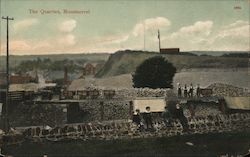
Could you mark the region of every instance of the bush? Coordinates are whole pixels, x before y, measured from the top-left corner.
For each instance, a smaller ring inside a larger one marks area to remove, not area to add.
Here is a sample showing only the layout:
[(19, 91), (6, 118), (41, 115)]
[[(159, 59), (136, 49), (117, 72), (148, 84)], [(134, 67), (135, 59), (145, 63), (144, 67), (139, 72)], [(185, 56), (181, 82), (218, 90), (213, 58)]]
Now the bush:
[(148, 59), (138, 66), (133, 76), (133, 79), (134, 87), (138, 88), (142, 88), (146, 87), (155, 89), (158, 88), (172, 88), (173, 86), (172, 87), (173, 78), (176, 72), (176, 68), (169, 62), (164, 58), (160, 56), (156, 56)]

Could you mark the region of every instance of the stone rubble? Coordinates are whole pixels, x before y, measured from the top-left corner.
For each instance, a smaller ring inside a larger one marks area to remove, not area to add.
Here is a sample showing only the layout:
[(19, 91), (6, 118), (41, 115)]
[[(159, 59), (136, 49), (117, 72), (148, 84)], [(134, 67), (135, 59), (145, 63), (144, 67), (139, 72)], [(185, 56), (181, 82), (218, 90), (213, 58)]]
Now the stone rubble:
[(214, 97), (215, 96), (229, 96), (233, 97), (244, 96), (250, 96), (250, 92), (246, 89), (237, 87), (231, 85), (219, 83), (215, 83), (210, 85), (206, 88), (212, 89)]

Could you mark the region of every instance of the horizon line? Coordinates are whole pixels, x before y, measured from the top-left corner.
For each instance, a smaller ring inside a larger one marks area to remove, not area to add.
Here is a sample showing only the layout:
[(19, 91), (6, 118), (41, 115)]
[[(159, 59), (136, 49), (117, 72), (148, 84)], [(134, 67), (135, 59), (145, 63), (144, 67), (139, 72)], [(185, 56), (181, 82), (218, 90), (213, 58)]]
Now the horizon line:
[[(151, 51), (137, 50), (133, 50), (127, 49), (125, 50), (118, 50), (114, 52), (78, 52), (80, 53), (76, 52), (59, 53), (49, 53), (33, 54), (9, 54), (9, 56), (35, 56), (52, 55), (76, 55), (83, 54), (88, 55), (95, 54), (99, 55), (98, 54), (102, 55), (100, 54), (113, 54), (117, 52), (124, 51), (136, 51), (147, 52), (160, 53), (157, 51)], [(245, 52), (250, 53), (250, 50), (225, 50), (227, 51), (223, 50), (192, 50), (188, 51), (179, 51), (182, 52), (209, 52), (213, 53), (218, 52)], [(5, 52), (4, 54), (0, 54), (0, 56), (6, 56)]]

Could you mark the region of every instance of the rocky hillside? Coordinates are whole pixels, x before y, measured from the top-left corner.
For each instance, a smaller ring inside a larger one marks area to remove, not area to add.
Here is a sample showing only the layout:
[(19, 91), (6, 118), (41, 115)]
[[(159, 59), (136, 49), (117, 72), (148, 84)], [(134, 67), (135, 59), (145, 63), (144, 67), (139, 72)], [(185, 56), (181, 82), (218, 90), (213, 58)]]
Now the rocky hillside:
[(96, 77), (102, 77), (113, 76), (122, 74), (133, 73), (138, 65), (142, 63), (144, 60), (154, 56), (159, 55), (163, 56), (167, 59), (174, 64), (175, 68), (176, 66), (178, 70), (184, 69), (201, 68), (239, 68), (248, 67), (248, 58), (237, 58), (229, 57), (207, 56), (198, 56), (187, 52), (183, 52), (178, 55), (168, 54), (160, 54), (155, 52), (151, 52), (133, 51), (128, 50), (124, 51), (119, 51), (111, 55), (110, 56), (104, 67), (97, 73)]

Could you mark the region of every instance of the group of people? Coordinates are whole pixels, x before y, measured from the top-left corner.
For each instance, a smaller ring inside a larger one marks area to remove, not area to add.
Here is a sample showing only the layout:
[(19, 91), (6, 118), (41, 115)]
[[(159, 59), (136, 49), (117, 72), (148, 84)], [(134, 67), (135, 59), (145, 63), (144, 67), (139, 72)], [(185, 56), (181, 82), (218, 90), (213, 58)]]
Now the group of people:
[[(182, 88), (180, 83), (178, 83), (178, 90), (177, 88), (178, 92), (178, 97), (185, 97), (185, 98), (189, 97), (193, 97), (194, 95), (194, 88), (192, 82), (188, 88), (186, 83), (184, 86), (184, 88)], [(201, 87), (200, 89), (199, 83), (196, 88), (196, 96), (199, 97), (200, 97), (201, 91)]]
[(179, 120), (183, 128), (183, 131), (187, 131), (189, 130), (188, 121), (184, 114), (183, 109), (179, 103), (177, 103), (174, 110), (171, 113), (167, 107), (165, 107), (165, 111), (162, 114), (163, 120), (165, 124), (166, 127), (172, 127), (173, 125), (173, 120), (175, 119)]
[[(174, 119), (178, 119), (180, 122), (183, 128), (183, 131), (188, 131), (188, 121), (186, 117), (184, 116), (183, 109), (179, 103), (178, 102), (175, 106), (174, 110), (171, 113), (168, 108), (169, 107), (165, 107), (165, 109), (163, 113), (162, 112), (162, 117), (166, 127), (172, 127)], [(146, 108), (146, 112), (144, 113), (140, 113), (140, 110), (138, 109), (135, 110), (135, 114), (133, 116), (133, 122), (137, 125), (139, 130), (141, 131), (145, 130), (146, 131), (154, 131), (152, 116), (152, 114), (148, 105)]]
[[(149, 131), (150, 129), (151, 131), (154, 130), (152, 118), (152, 114), (150, 110), (150, 108), (148, 105), (146, 108), (146, 112), (142, 114), (141, 114), (139, 109), (137, 109), (135, 110), (135, 114), (133, 116), (133, 121), (138, 127), (140, 131), (144, 130), (145, 129)], [(144, 126), (145, 123), (145, 128)]]

